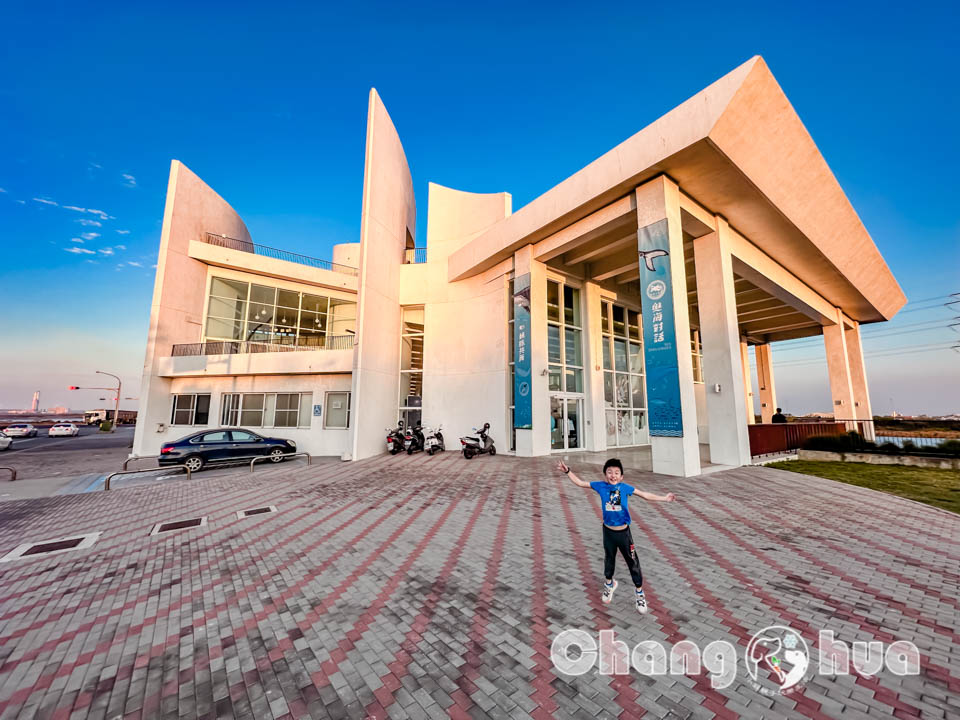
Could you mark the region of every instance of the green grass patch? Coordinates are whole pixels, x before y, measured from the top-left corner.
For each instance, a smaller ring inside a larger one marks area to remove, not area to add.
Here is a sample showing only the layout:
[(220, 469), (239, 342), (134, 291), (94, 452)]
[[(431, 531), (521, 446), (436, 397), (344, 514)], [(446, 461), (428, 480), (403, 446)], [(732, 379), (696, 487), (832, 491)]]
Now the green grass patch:
[(773, 463), (766, 466), (770, 467), (820, 477), (888, 493), (960, 514), (960, 471), (943, 469), (888, 465), (873, 465), (864, 463), (830, 462), (796, 460)]

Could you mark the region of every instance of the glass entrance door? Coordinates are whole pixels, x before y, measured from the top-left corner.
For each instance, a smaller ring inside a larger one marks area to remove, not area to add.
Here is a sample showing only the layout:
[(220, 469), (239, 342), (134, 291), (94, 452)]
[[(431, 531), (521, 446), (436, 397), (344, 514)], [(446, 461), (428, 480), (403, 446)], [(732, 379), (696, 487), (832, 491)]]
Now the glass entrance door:
[(580, 449), (584, 447), (582, 431), (582, 415), (583, 399), (578, 397), (567, 397), (563, 395), (550, 395), (550, 407), (551, 419), (550, 426), (552, 450), (563, 450)]

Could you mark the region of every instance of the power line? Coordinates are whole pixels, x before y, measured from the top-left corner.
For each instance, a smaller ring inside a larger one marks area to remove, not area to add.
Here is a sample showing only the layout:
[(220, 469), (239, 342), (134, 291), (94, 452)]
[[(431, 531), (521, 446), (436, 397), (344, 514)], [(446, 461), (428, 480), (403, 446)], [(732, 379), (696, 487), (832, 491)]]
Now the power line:
[[(865, 354), (864, 359), (880, 357), (900, 355), (918, 352), (926, 352), (952, 348), (952, 343), (946, 343), (912, 346), (902, 346), (895, 348), (885, 348), (873, 353)], [(819, 358), (799, 358), (780, 363), (776, 363), (775, 367), (787, 367), (796, 365), (817, 364), (825, 362), (825, 359)], [(752, 369), (756, 365), (751, 365)]]

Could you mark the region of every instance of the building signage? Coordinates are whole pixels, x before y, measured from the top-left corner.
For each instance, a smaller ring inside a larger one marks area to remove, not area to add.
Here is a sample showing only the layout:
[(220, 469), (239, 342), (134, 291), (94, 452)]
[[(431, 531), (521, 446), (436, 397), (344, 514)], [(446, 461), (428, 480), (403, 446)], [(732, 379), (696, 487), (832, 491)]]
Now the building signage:
[(530, 363), (530, 273), (515, 278), (513, 299), (514, 309), (514, 429), (532, 429), (531, 361)]
[[(645, 368), (648, 399), (649, 426), (650, 436), (683, 437), (678, 360), (678, 349), (676, 339), (669, 250), (668, 220), (664, 219), (638, 230), (638, 244)], [(689, 352), (685, 345), (684, 351)]]
[(313, 406), (313, 416), (316, 417), (320, 417), (322, 412), (322, 405), (316, 404), (314, 405)]

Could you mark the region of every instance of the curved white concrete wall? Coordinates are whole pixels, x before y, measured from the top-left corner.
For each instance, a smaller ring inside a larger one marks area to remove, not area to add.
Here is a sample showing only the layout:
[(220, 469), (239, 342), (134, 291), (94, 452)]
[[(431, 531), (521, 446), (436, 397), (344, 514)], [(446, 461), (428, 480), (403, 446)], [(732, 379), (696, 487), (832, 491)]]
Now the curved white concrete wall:
[(399, 390), (400, 316), (399, 292), (401, 264), (408, 234), (415, 237), (416, 206), (411, 175), (397, 131), (375, 89), (371, 89), (368, 110), (359, 268), (357, 335), (354, 363), (351, 417), (354, 460), (369, 457), (385, 451), (383, 428), (395, 425)]
[(159, 423), (169, 423), (171, 380), (157, 376), (159, 358), (170, 356), (173, 343), (200, 342), (206, 286), (207, 265), (188, 256), (190, 241), (202, 238), (205, 232), (223, 234), (246, 243), (252, 242), (247, 228), (237, 213), (215, 192), (183, 164), (175, 160), (171, 164), (151, 310), (150, 325), (142, 377), (141, 396), (133, 450), (137, 455), (154, 454), (156, 449), (150, 431)]
[[(482, 422), (491, 422), (491, 434), (502, 452), (508, 449), (511, 428), (506, 427), (508, 401), (507, 346), (507, 293), (506, 274), (512, 270), (512, 260), (500, 264), (478, 276), (456, 283), (447, 283), (448, 255), (511, 213), (511, 197), (508, 193), (480, 194), (460, 191), (430, 183), (429, 190), (427, 244), (429, 248), (429, 262), (424, 266), (403, 266), (403, 297), (415, 297), (425, 278), (424, 422), (433, 425), (443, 424), (449, 449), (459, 449), (457, 438)], [(412, 287), (406, 288), (408, 277)]]
[(361, 247), (361, 243), (341, 243), (333, 246), (332, 262), (336, 264), (357, 268), (359, 264)]

